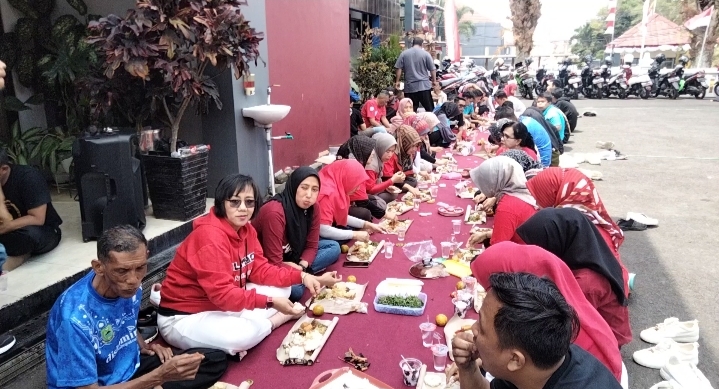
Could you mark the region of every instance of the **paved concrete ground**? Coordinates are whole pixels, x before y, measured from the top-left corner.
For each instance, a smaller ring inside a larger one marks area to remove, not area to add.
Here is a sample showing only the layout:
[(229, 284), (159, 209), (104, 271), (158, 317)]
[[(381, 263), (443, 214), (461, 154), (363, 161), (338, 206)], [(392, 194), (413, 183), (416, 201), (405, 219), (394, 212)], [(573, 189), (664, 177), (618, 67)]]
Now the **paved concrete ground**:
[[(579, 119), (578, 131), (567, 148), (569, 152), (594, 152), (596, 140), (615, 141), (617, 149), (630, 156), (626, 161), (604, 161), (600, 167), (581, 166), (602, 171), (605, 180), (597, 182), (598, 190), (613, 218), (624, 217), (627, 211), (642, 212), (660, 220), (660, 227), (641, 232), (629, 232), (621, 250), (622, 258), (630, 271), (637, 273), (636, 288), (630, 299), (630, 311), (635, 340), (621, 350), (630, 375), (630, 389), (647, 389), (662, 379), (657, 371), (639, 366), (631, 360), (632, 352), (650, 346), (639, 339), (639, 332), (673, 315), (683, 320), (698, 319), (700, 324), (700, 368), (715, 387), (719, 389), (719, 324), (717, 320), (719, 295), (717, 279), (719, 272), (716, 262), (717, 227), (719, 220), (719, 103), (686, 97), (675, 101), (660, 98), (644, 101), (638, 99), (620, 100), (580, 100), (575, 102), (581, 113), (590, 108), (596, 109), (598, 116)], [(44, 366), (31, 374), (21, 383), (10, 385), (7, 389), (44, 388)]]

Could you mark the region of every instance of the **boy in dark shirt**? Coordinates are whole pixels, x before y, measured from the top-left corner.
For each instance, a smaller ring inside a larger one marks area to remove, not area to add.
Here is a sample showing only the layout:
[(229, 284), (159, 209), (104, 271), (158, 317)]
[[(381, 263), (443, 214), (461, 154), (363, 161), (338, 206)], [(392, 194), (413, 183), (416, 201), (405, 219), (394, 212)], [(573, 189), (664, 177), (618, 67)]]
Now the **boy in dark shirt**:
[(360, 131), (366, 131), (366, 126), (360, 110), (353, 106), (359, 101), (356, 97), (351, 94), (350, 97), (350, 137), (358, 135)]
[[(461, 388), (504, 389), (542, 388), (547, 389), (620, 389), (621, 385), (605, 366), (589, 353), (571, 344), (579, 329), (579, 321), (575, 311), (566, 301), (553, 282), (527, 273), (495, 273), (490, 276), (490, 288), (480, 310), (479, 319), (472, 327), (472, 333), (464, 332), (456, 335), (453, 341), (453, 354), (458, 369)], [(496, 378), (490, 383), (481, 375), (480, 367)]]
[[(575, 106), (571, 102), (569, 98), (565, 97), (561, 88), (555, 88), (552, 92), (554, 105), (558, 108), (563, 112), (567, 119), (570, 133), (575, 131), (579, 114)], [(566, 141), (568, 138), (568, 134), (565, 134)]]
[(10, 164), (8, 154), (4, 149), (0, 149), (0, 244), (4, 245), (7, 252), (8, 258), (3, 266), (3, 270), (12, 270), (19, 266), (30, 256), (49, 252), (59, 244), (61, 236), (60, 226), (62, 221), (52, 205), (49, 189), (45, 180), (40, 172), (35, 168), (28, 166)]

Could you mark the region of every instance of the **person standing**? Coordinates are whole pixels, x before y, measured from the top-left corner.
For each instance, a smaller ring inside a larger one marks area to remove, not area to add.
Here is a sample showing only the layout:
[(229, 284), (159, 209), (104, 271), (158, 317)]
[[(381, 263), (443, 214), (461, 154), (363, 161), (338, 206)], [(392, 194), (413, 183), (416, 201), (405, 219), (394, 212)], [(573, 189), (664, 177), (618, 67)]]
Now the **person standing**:
[(406, 50), (402, 52), (395, 63), (396, 75), (395, 87), (399, 87), (402, 71), (405, 75), (404, 95), (413, 101), (414, 110), (416, 113), (420, 104), (427, 112), (431, 112), (434, 108), (434, 104), (431, 91), (432, 84), (436, 82), (436, 69), (431, 55), (422, 48), (424, 40), (418, 36), (412, 39), (412, 48)]

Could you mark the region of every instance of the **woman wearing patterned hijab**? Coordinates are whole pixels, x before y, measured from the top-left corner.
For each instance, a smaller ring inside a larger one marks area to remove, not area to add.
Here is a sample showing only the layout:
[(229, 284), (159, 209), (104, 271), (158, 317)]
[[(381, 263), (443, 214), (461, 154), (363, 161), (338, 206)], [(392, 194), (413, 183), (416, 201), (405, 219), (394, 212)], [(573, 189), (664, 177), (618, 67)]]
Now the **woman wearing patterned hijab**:
[(516, 161), (522, 168), (528, 180), (535, 176), (544, 169), (543, 165), (530, 157), (527, 153), (522, 150), (511, 149), (506, 151), (501, 154), (503, 156), (508, 157)]

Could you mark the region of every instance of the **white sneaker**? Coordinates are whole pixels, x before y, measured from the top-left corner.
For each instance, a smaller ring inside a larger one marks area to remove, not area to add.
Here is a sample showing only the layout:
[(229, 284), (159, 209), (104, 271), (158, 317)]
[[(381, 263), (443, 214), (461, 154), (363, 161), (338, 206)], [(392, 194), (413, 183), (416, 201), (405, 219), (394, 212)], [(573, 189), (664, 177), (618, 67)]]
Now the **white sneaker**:
[(651, 218), (645, 215), (645, 214), (634, 212), (628, 212), (626, 218), (626, 220), (634, 220), (640, 223), (644, 224), (648, 226), (657, 226), (659, 222), (658, 219)]
[(684, 388), (699, 389), (713, 389), (712, 385), (701, 371), (694, 364), (679, 361), (676, 357), (672, 356), (666, 365), (660, 369), (660, 374), (663, 379), (670, 381), (674, 381)]
[(670, 380), (668, 381), (663, 381), (656, 384), (651, 387), (650, 389), (685, 389), (675, 381), (674, 380)]
[(640, 336), (641, 339), (649, 343), (657, 344), (666, 339), (670, 339), (676, 342), (685, 343), (697, 342), (699, 337), (699, 329), (697, 320), (682, 322), (680, 322), (678, 318), (671, 317), (651, 328), (641, 331)]
[(698, 343), (691, 343), (681, 344), (669, 339), (667, 339), (653, 347), (637, 351), (633, 354), (633, 358), (636, 363), (649, 368), (660, 369), (666, 365), (670, 357), (675, 356), (680, 362), (688, 362), (694, 364), (698, 364)]
[(158, 283), (156, 283), (152, 285), (152, 286), (149, 299), (152, 305), (156, 307), (160, 307), (161, 297), (161, 291), (162, 285)]

